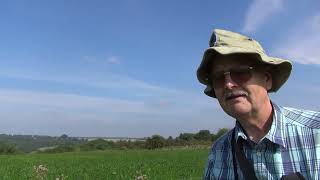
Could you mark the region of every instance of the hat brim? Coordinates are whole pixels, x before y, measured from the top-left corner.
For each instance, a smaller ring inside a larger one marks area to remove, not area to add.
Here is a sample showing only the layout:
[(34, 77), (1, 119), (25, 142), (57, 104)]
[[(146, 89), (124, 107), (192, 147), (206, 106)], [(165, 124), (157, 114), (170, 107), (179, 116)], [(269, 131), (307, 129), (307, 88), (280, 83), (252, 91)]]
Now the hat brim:
[(203, 84), (207, 86), (204, 92), (206, 95), (216, 98), (213, 88), (212, 88), (208, 78), (210, 71), (211, 66), (210, 65), (218, 56), (222, 56), (234, 54), (248, 54), (255, 55), (257, 60), (264, 64), (271, 65), (269, 70), (272, 77), (272, 87), (268, 92), (275, 92), (286, 82), (290, 75), (292, 68), (290, 61), (284, 59), (267, 56), (264, 52), (255, 51), (251, 49), (247, 49), (239, 47), (209, 47), (204, 53), (202, 61), (197, 71), (197, 77), (199, 81)]

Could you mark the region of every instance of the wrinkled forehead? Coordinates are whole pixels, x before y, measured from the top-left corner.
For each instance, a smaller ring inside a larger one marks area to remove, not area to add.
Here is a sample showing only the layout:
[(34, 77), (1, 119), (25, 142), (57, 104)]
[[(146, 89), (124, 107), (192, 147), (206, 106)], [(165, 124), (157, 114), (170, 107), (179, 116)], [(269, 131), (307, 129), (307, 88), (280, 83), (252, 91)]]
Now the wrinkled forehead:
[(259, 64), (259, 60), (257, 60), (257, 57), (248, 55), (236, 54), (232, 54), (234, 55), (229, 55), (216, 57), (216, 58), (211, 64), (211, 72), (214, 71), (219, 71), (228, 69), (240, 66), (246, 66), (244, 65), (252, 66), (256, 66)]

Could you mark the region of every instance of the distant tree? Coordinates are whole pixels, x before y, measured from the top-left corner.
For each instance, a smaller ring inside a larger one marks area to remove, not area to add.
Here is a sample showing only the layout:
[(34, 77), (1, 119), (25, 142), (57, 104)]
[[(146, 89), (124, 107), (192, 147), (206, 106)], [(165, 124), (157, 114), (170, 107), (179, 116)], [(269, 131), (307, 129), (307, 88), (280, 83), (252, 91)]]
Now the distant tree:
[(154, 135), (150, 138), (147, 138), (146, 143), (146, 148), (149, 149), (155, 149), (164, 147), (166, 142), (165, 138), (161, 137), (163, 136), (158, 135)]
[(220, 129), (219, 129), (216, 135), (219, 137), (223, 135), (224, 134), (230, 130), (226, 128), (222, 128)]
[(81, 145), (80, 146), (80, 150), (85, 151), (99, 150), (103, 150), (110, 149), (114, 147), (114, 142), (110, 141), (107, 141), (103, 139), (99, 138), (100, 139), (91, 140), (93, 141), (88, 141), (88, 142)]
[(119, 149), (125, 150), (131, 148), (129, 147), (130, 145), (129, 144), (130, 142), (123, 140), (121, 140), (116, 143)]
[(10, 144), (5, 144), (7, 143), (0, 142), (0, 154), (15, 154), (19, 153), (19, 152), (15, 146)]
[(194, 134), (190, 133), (180, 133), (179, 137), (178, 138), (182, 140), (188, 141), (192, 141), (190, 140), (194, 139)]
[(200, 130), (199, 132), (195, 134), (194, 138), (198, 140), (209, 141), (211, 140), (211, 135), (209, 130)]
[(37, 152), (41, 153), (59, 153), (68, 152), (72, 152), (76, 151), (77, 147), (74, 145), (60, 145), (54, 148), (50, 148), (40, 151)]
[(144, 141), (133, 141), (132, 144), (133, 144), (133, 148), (136, 149), (145, 149), (146, 147), (146, 142)]
[(171, 137), (173, 136), (169, 136), (167, 140), (166, 139), (166, 144), (169, 146), (173, 146), (175, 142), (173, 138)]
[(68, 135), (64, 134), (63, 133), (60, 137), (60, 139), (67, 139), (68, 137)]
[(212, 141), (215, 141), (216, 140), (224, 134), (230, 130), (226, 128), (222, 128), (220, 129), (219, 129), (217, 133), (212, 135)]

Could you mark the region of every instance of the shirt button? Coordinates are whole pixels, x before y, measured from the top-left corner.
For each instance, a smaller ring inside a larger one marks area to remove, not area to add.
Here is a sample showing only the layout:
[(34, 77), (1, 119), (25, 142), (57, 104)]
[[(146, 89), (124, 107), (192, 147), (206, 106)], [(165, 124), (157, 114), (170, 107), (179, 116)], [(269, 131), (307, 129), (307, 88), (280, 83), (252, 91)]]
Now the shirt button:
[(256, 154), (259, 156), (261, 156), (262, 149), (260, 147), (256, 149)]

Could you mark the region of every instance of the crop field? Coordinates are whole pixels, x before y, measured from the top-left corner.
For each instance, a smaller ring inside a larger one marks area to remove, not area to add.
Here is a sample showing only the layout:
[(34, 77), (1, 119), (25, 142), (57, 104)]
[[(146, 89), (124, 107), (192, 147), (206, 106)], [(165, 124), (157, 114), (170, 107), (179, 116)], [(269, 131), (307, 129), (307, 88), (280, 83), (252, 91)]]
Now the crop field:
[(93, 152), (66, 153), (54, 154), (41, 154), (19, 155), (0, 155), (0, 175), (3, 180), (47, 179), (60, 180), (102, 180), (107, 179), (114, 180), (139, 179), (144, 180), (163, 179), (167, 180), (172, 179), (201, 179), (203, 174), (204, 168), (209, 150), (207, 149), (177, 149), (173, 150), (156, 150), (152, 151), (144, 150), (121, 150)]

